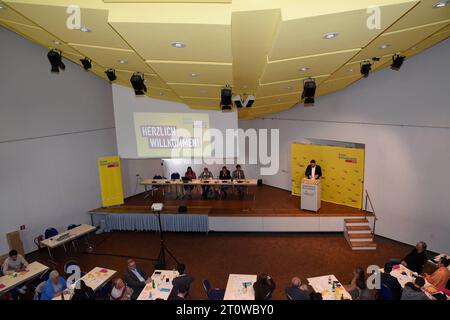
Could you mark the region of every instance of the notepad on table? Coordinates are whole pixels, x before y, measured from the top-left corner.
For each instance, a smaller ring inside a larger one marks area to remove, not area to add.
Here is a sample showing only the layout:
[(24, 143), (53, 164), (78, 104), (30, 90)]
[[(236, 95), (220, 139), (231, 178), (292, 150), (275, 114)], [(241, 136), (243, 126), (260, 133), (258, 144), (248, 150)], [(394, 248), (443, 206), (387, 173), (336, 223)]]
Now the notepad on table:
[(161, 288), (160, 291), (163, 292), (170, 292), (171, 290), (167, 288)]

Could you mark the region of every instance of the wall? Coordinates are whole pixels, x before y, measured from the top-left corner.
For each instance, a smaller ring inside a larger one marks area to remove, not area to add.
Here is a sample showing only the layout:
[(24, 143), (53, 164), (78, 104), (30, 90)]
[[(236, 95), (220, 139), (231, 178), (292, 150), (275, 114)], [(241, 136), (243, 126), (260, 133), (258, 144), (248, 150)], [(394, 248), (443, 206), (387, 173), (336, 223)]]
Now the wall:
[(365, 144), (365, 187), (369, 193), (379, 219), (376, 230), (377, 234), (410, 244), (424, 239), (432, 250), (450, 253), (450, 165), (450, 65), (447, 60), (450, 55), (450, 39), (440, 44), (414, 57), (407, 59), (399, 72), (388, 69), (377, 72), (341, 91), (317, 98), (315, 107), (305, 109), (301, 104), (287, 111), (251, 121), (240, 121), (240, 128), (280, 128), (280, 169), (277, 175), (264, 177), (264, 183), (289, 190), (291, 186), (290, 163), (290, 146), (292, 142), (307, 138), (344, 141)]
[(33, 239), (51, 225), (62, 231), (71, 223), (81, 223), (91, 221), (86, 211), (101, 205), (98, 171), (96, 161), (98, 157), (117, 154), (114, 125), (112, 97), (110, 84), (70, 62), (65, 60), (66, 70), (59, 75), (50, 73), (50, 65), (46, 56), (47, 50), (32, 43), (5, 29), (0, 27), (0, 144), (0, 254), (8, 251), (5, 233), (18, 229), (23, 224), (26, 228), (21, 235), (27, 253), (36, 249)]

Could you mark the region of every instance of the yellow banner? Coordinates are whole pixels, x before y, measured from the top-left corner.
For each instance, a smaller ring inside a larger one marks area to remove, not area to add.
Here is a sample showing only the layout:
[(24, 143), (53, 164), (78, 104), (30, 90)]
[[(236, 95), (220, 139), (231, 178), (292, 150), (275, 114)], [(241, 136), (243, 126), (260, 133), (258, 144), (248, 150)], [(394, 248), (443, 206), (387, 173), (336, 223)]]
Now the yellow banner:
[(106, 157), (98, 159), (98, 163), (100, 182), (102, 198), (102, 206), (105, 207), (122, 204), (124, 203), (124, 200), (122, 184), (120, 164), (120, 159), (117, 155), (112, 157)]
[(312, 159), (316, 160), (316, 164), (320, 166), (322, 170), (322, 200), (325, 201), (349, 206), (358, 208), (362, 208), (362, 202), (364, 178), (364, 149), (329, 146), (298, 144), (294, 142), (291, 146), (292, 184), (292, 194), (300, 197), (300, 190), (301, 180), (305, 175), (305, 171), (307, 167)]

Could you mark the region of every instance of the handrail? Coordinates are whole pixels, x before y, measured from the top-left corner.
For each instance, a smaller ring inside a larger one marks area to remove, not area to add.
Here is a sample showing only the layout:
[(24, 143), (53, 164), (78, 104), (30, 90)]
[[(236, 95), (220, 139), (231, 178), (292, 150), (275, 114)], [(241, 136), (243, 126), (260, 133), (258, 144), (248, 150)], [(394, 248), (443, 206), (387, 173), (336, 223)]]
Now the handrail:
[(365, 214), (365, 218), (367, 218), (368, 208), (368, 204), (370, 204), (371, 211), (370, 212), (374, 215), (374, 219), (372, 231), (372, 235), (376, 234), (375, 233), (375, 230), (377, 218), (375, 210), (368, 192), (366, 188), (365, 193), (365, 199), (366, 197), (365, 204), (365, 210), (364, 208)]

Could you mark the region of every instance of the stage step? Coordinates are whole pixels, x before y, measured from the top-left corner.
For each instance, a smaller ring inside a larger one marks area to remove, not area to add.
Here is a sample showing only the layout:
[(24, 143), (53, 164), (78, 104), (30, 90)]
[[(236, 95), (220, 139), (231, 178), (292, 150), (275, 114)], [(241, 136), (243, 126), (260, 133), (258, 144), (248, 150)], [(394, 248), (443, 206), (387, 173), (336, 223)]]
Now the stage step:
[(377, 247), (376, 243), (373, 241), (350, 241), (350, 245), (353, 251), (354, 250), (375, 250)]
[(357, 226), (368, 225), (369, 223), (369, 221), (365, 218), (355, 218), (353, 219), (344, 219), (345, 225), (350, 226)]
[(366, 233), (371, 231), (371, 229), (368, 225), (364, 225), (362, 226), (346, 226), (346, 230), (349, 234), (358, 233)]
[(373, 240), (373, 236), (371, 232), (366, 232), (368, 233), (354, 233), (348, 234), (349, 240), (353, 242), (360, 242), (367, 241), (371, 241)]

